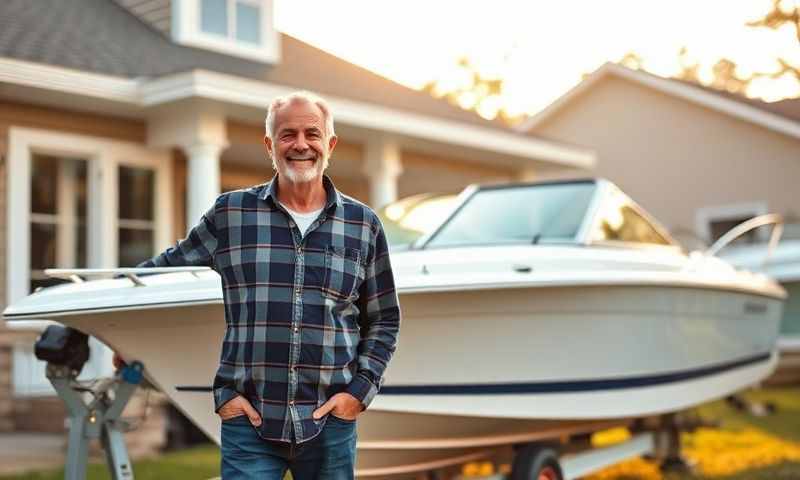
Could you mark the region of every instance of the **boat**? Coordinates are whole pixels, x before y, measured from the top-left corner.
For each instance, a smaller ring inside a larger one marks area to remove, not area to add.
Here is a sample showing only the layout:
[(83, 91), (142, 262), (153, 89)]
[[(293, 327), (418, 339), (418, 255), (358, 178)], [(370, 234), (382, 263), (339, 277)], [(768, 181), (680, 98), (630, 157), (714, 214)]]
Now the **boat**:
[[(709, 252), (686, 252), (654, 218), (611, 182), (601, 177), (507, 185), (471, 186), (447, 204), (445, 218), (402, 247), (392, 246), (392, 260), (403, 317), (398, 349), (387, 370), (382, 390), (358, 422), (357, 476), (408, 475), (478, 458), (494, 449), (549, 439), (578, 436), (645, 418), (670, 414), (738, 391), (760, 382), (774, 370), (778, 356), (776, 344), (786, 291), (769, 276), (736, 268)], [(31, 321), (57, 321), (98, 338), (129, 360), (141, 360), (148, 380), (162, 390), (179, 409), (213, 440), (219, 443), (219, 419), (214, 413), (210, 390), (225, 329), (220, 278), (214, 271), (197, 266), (167, 269), (49, 270), (50, 275), (74, 281), (41, 290), (7, 307), (3, 315), (10, 326), (40, 325)], [(780, 223), (779, 217), (768, 217), (763, 222)]]

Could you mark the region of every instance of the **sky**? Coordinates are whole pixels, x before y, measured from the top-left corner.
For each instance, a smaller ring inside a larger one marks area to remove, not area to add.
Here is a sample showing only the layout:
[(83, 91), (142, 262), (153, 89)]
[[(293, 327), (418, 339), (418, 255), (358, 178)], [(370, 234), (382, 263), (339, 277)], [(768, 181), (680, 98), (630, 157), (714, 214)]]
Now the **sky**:
[[(745, 27), (745, 23), (771, 10), (771, 0), (550, 0), (546, 1), (528, 0), (405, 0), (401, 1), (359, 0), (276, 0), (275, 23), (278, 30), (407, 86), (417, 89), (435, 79), (443, 90), (455, 89), (469, 79), (457, 64), (459, 58), (467, 57), (483, 76), (504, 79), (503, 95), (479, 106), (481, 115), (490, 117), (501, 107), (511, 116), (536, 113), (581, 81), (582, 76), (609, 61), (617, 61), (633, 50), (644, 60), (644, 69), (667, 77), (679, 71), (678, 52), (685, 45), (690, 59), (701, 64), (701, 81), (710, 81), (710, 67), (723, 56), (737, 63), (740, 75), (778, 70), (778, 55), (800, 66), (800, 47), (790, 24), (777, 31)], [(800, 95), (800, 83), (787, 76), (777, 80), (754, 82), (747, 94), (770, 101)], [(784, 0), (787, 6), (800, 0)], [(470, 106), (470, 99), (464, 99), (464, 106)]]

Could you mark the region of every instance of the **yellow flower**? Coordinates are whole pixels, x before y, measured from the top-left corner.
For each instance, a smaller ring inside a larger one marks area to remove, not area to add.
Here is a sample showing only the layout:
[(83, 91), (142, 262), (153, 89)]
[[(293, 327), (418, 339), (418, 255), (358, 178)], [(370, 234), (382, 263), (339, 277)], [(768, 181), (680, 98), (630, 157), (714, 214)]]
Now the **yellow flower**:
[[(700, 428), (694, 432), (681, 434), (682, 452), (689, 462), (696, 465), (699, 474), (710, 477), (730, 475), (751, 469), (764, 467), (787, 461), (800, 461), (800, 444), (783, 440), (756, 429), (748, 429), (740, 431), (726, 431), (708, 428)], [(645, 480), (658, 480), (663, 479), (656, 463), (639, 458), (635, 458), (609, 467), (586, 478), (586, 480), (612, 480), (624, 477)], [(592, 437), (593, 446), (605, 446), (624, 441), (627, 430), (614, 429)]]

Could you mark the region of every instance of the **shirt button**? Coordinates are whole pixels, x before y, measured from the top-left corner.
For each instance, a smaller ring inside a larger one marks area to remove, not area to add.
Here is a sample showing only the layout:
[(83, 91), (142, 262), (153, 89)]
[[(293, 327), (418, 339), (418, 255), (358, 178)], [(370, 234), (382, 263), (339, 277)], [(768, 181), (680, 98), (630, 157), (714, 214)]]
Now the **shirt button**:
[(289, 402), (289, 405), (294, 406), (295, 402), (293, 400)]
[(289, 225), (292, 229), (295, 225), (293, 221), (290, 221), (289, 224)]
[(297, 333), (299, 332), (299, 328), (298, 327), (294, 327), (294, 332)]

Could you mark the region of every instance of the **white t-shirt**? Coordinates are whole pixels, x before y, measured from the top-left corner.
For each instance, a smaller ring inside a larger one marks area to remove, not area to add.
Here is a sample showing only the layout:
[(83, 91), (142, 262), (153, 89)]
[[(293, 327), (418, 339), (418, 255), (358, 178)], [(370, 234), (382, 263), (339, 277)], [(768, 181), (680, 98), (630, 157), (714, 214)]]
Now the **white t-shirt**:
[(310, 212), (305, 213), (293, 211), (281, 202), (279, 202), (286, 210), (291, 216), (297, 225), (303, 237), (310, 226), (317, 218), (321, 212), (322, 212), (323, 208)]

